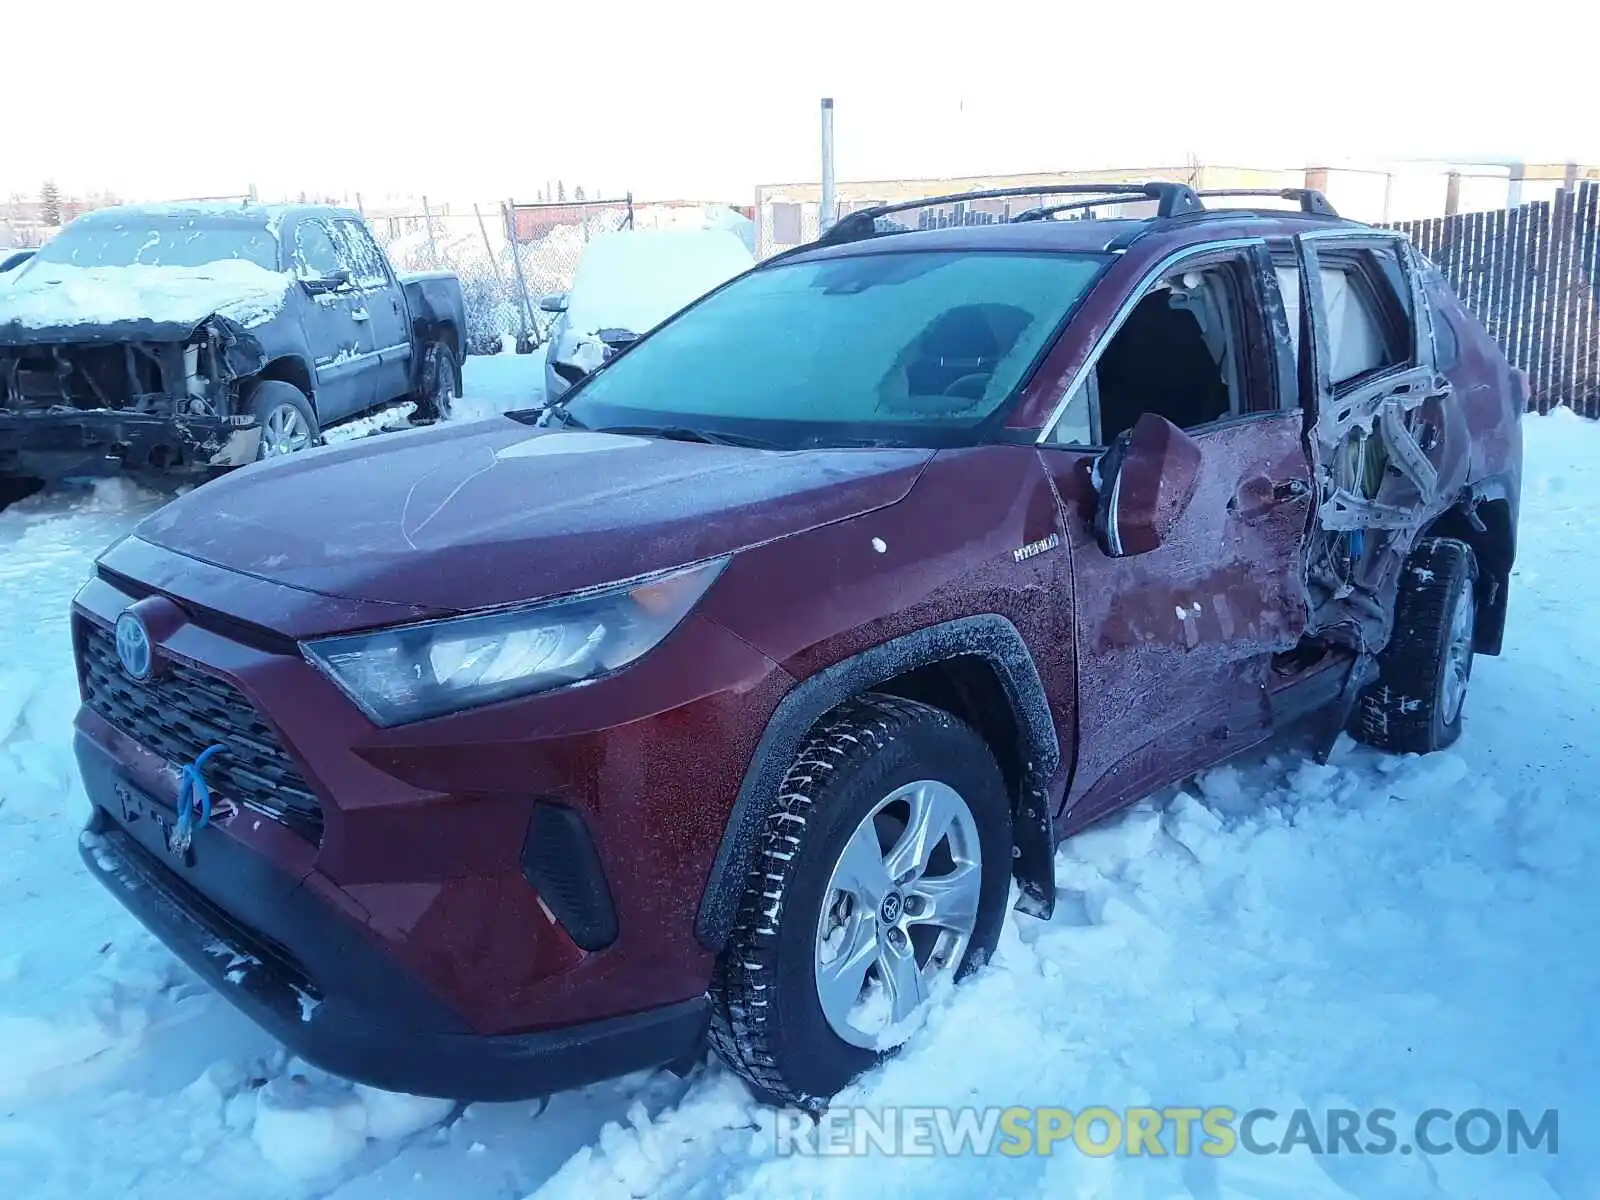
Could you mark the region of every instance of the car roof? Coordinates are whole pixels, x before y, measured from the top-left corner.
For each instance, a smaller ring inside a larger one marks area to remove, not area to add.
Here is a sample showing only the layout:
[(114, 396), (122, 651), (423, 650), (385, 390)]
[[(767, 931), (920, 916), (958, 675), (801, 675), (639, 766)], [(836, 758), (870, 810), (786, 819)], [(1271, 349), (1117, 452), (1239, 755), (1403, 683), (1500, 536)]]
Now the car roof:
[(828, 244), (811, 243), (779, 256), (783, 262), (810, 261), (864, 254), (914, 251), (1021, 251), (1075, 253), (1106, 253), (1124, 249), (1134, 243), (1177, 246), (1243, 237), (1286, 238), (1314, 229), (1341, 228), (1367, 232), (1373, 227), (1348, 219), (1286, 210), (1213, 209), (1171, 217), (1106, 219), (1030, 220), (881, 232), (874, 236)]
[(120, 205), (93, 210), (78, 217), (73, 223), (86, 225), (115, 224), (130, 221), (152, 221), (197, 220), (220, 223), (236, 222), (243, 225), (276, 227), (291, 218), (310, 216), (335, 216), (361, 219), (356, 211), (332, 205), (300, 204), (262, 204), (244, 201), (190, 201), (186, 202)]

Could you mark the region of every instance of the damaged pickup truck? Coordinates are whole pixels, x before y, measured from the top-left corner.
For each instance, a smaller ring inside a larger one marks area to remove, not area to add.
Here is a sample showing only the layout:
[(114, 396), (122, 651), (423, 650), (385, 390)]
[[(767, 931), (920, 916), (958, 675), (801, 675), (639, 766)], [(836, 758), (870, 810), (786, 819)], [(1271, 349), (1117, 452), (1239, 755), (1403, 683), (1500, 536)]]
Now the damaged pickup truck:
[[(241, 472), (163, 507), (104, 555), (74, 601), (74, 636), (82, 698), (75, 745), (92, 810), (82, 852), (88, 869), (198, 972), (305, 1059), (385, 1089), (474, 1100), (528, 1097), (714, 1050), (765, 1099), (814, 1105), (911, 1037), (925, 1004), (994, 951), (1011, 898), (1036, 917), (1053, 911), (1056, 845), (1126, 804), (1292, 727), (1325, 752), (1344, 729), (1386, 751), (1429, 753), (1459, 736), (1474, 655), (1500, 653), (1515, 549), (1526, 382), (1402, 235), (1337, 218), (1317, 193), (1291, 193), (1303, 212), (1212, 208), (1186, 185), (1061, 186), (1061, 205), (990, 223), (892, 232), (868, 209), (709, 292), (613, 355), (547, 407)], [(1055, 213), (1132, 200), (1155, 210), (1141, 219), (1057, 220)], [(181, 784), (210, 759), (213, 810), (197, 818)]]
[(328, 425), (398, 401), (410, 400), (422, 421), (445, 416), (459, 391), (463, 302), (458, 279), (445, 273), (398, 277), (357, 213), (333, 207), (211, 203), (174, 206), (122, 206), (79, 216), (10, 277), (0, 296), (0, 475), (47, 479), (110, 467), (138, 473), (200, 476), (314, 445)]

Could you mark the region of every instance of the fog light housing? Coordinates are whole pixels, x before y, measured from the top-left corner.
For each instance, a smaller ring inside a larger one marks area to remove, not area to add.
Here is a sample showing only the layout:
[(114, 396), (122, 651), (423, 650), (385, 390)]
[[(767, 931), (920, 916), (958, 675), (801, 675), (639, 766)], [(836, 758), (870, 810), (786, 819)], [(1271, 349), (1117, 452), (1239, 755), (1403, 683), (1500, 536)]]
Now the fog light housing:
[(618, 931), (614, 905), (596, 847), (578, 810), (551, 801), (537, 801), (530, 819), (521, 856), (523, 876), (535, 890), (547, 909), (579, 948), (589, 952), (604, 949), (615, 941)]

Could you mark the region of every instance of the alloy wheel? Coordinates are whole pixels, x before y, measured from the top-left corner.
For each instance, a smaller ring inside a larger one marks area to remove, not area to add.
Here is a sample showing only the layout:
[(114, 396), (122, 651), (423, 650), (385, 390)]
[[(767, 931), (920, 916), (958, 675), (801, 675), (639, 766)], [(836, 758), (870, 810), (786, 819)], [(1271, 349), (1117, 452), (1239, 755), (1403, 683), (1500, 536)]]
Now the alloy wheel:
[(954, 789), (939, 781), (923, 780), (900, 787), (878, 802), (849, 837), (828, 880), (816, 933), (814, 961), (817, 992), (825, 1016), (834, 1033), (852, 1045), (886, 1050), (904, 1040), (911, 1031), (902, 1027), (938, 984), (958, 970), (977, 924), (982, 880), (982, 854), (976, 822), (967, 801)]
[(262, 422), (261, 443), (258, 457), (262, 459), (293, 453), (306, 448), (311, 444), (311, 431), (303, 416), (296, 407), (290, 404), (282, 404), (271, 410)]

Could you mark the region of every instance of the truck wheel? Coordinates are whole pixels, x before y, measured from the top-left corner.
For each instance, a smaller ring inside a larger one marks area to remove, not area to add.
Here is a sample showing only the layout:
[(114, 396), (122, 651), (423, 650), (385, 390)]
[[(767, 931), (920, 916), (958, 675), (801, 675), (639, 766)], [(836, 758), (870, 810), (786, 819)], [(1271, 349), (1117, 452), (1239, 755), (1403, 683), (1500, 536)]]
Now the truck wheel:
[(416, 416), (423, 421), (438, 421), (448, 419), (461, 392), (460, 370), (450, 346), (442, 342), (432, 342), (425, 351), (421, 393), (418, 402)]
[(316, 444), (320, 438), (319, 425), (310, 401), (300, 390), (290, 383), (268, 379), (257, 385), (251, 395), (251, 407), (261, 427), (261, 439), (257, 459), (262, 460), (300, 451)]
[(999, 935), (1010, 885), (1012, 838), (1009, 793), (989, 747), (970, 727), (944, 711), (895, 697), (870, 693), (838, 709), (812, 733), (781, 782), (777, 809), (768, 820), (732, 931), (713, 973), (710, 1044), (764, 1101), (814, 1107), (908, 1040), (929, 996), (970, 972), (992, 952)]
[(1377, 661), (1379, 676), (1362, 695), (1353, 732), (1363, 742), (1394, 752), (1424, 754), (1451, 746), (1460, 736), (1463, 704), (1474, 658), (1476, 560), (1470, 546), (1456, 539), (1436, 538), (1421, 541), (1406, 560), (1396, 598), (1393, 636)]

